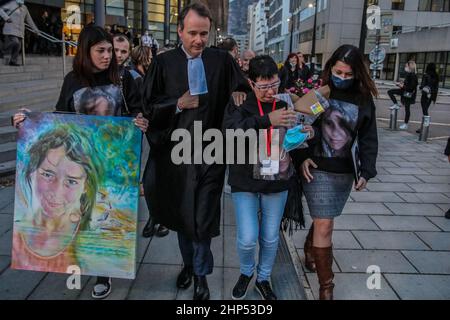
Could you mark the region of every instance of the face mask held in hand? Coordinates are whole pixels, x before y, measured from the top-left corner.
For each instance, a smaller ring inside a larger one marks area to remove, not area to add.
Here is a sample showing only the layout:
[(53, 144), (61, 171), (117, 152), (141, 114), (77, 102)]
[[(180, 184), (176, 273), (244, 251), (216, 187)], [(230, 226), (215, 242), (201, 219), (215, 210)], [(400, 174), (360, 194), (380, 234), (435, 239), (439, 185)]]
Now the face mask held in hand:
[(309, 133), (306, 133), (302, 132), (303, 128), (303, 125), (299, 125), (297, 126), (292, 128), (288, 130), (287, 130), (286, 134), (284, 138), (283, 147), (287, 152), (289, 152), (301, 146), (309, 137)]

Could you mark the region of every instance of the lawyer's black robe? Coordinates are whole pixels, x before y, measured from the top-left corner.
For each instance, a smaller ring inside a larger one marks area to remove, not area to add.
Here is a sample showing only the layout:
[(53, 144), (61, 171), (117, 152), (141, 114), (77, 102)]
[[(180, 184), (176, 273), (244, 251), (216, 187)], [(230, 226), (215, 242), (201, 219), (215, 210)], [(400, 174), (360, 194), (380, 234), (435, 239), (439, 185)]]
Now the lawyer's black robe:
[[(187, 57), (180, 47), (157, 56), (154, 60), (145, 79), (143, 101), (144, 109), (150, 120), (148, 136), (151, 147), (149, 158), (144, 175), (144, 187), (146, 199), (150, 209), (150, 213), (155, 220), (171, 229), (181, 233), (191, 240), (200, 241), (220, 235), (220, 202), (224, 181), (225, 165), (187, 164), (175, 165), (171, 159), (172, 148), (180, 142), (171, 140), (171, 134), (176, 128), (189, 130), (193, 144), (194, 130), (194, 121), (202, 121), (203, 132), (211, 128), (221, 129), (225, 108), (233, 92), (246, 84), (237, 64), (228, 52), (207, 48), (202, 53), (209, 93), (199, 96), (199, 108), (176, 113), (177, 100), (189, 89), (187, 71)], [(194, 148), (192, 148), (192, 164), (194, 159)], [(209, 143), (203, 143), (203, 148)]]

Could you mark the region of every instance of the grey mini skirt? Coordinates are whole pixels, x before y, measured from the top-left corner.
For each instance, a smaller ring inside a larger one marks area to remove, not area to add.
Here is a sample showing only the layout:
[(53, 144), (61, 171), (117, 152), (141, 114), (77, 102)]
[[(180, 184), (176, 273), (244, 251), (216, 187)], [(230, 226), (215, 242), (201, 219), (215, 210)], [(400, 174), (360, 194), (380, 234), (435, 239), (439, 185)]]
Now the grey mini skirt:
[(309, 184), (303, 176), (302, 178), (303, 192), (305, 196), (311, 216), (312, 218), (327, 219), (332, 219), (338, 216), (340, 216), (352, 190), (354, 179), (353, 174), (349, 173), (342, 174), (326, 172), (312, 169), (311, 172), (314, 178)]

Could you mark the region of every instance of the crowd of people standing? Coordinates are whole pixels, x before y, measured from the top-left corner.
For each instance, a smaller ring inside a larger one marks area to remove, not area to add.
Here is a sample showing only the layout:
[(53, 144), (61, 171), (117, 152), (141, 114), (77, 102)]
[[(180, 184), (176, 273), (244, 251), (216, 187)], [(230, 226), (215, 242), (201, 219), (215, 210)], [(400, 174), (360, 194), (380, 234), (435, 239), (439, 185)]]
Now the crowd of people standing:
[[(256, 147), (259, 153), (269, 157), (268, 163), (261, 160), (256, 166), (249, 162), (228, 165), (228, 183), (231, 187), (237, 227), (236, 247), (240, 264), (240, 275), (232, 289), (232, 299), (243, 300), (256, 272), (255, 288), (264, 300), (277, 300), (270, 279), (278, 247), (280, 227), (294, 180), (301, 180), (301, 190), (297, 197), (305, 196), (313, 220), (304, 247), (306, 267), (317, 274), (320, 286), (320, 299), (333, 300), (334, 276), (332, 269), (334, 219), (340, 216), (352, 190), (363, 191), (370, 179), (375, 178), (378, 143), (374, 98), (378, 92), (365, 64), (363, 54), (355, 46), (345, 45), (338, 48), (327, 62), (322, 75), (323, 84), (330, 87), (329, 108), (311, 124), (303, 126), (301, 132), (308, 135), (308, 148), (272, 155), (270, 147), (273, 129), (288, 131), (298, 118), (288, 104), (276, 98), (279, 93), (289, 94), (299, 79), (306, 82), (312, 77), (301, 52), (290, 54), (280, 71), (271, 56), (256, 54), (249, 50), (240, 54), (231, 38), (220, 48), (207, 47), (212, 19), (208, 8), (199, 2), (186, 6), (179, 16), (178, 31), (180, 45), (169, 50), (161, 48), (149, 33), (144, 34), (138, 46), (128, 33), (118, 33), (115, 25), (107, 30), (91, 25), (82, 29), (72, 71), (65, 78), (55, 110), (87, 114), (133, 117), (135, 123), (145, 134), (151, 148), (142, 179), (143, 192), (150, 214), (142, 236), (165, 236), (171, 230), (176, 232), (183, 265), (174, 285), (183, 290), (194, 284), (193, 300), (209, 300), (210, 294), (207, 278), (214, 270), (214, 253), (211, 249), (211, 240), (220, 234), (221, 200), (227, 166), (223, 164), (175, 164), (170, 157), (177, 142), (170, 139), (176, 129), (183, 129), (193, 134), (195, 121), (202, 121), (203, 129), (266, 130), (266, 145), (252, 145), (253, 141), (247, 141), (246, 150)], [(107, 86), (113, 88), (107, 92), (123, 90), (123, 97), (114, 110), (87, 109), (73, 98), (77, 91)], [(91, 296), (98, 299), (106, 298), (112, 290), (112, 278), (98, 277)], [(403, 85), (403, 91), (409, 91), (417, 81), (412, 63), (408, 63), (408, 78)], [(431, 70), (421, 87), (430, 87), (431, 95), (425, 102), (435, 101), (433, 75)], [(352, 151), (358, 145), (360, 164), (355, 178)], [(26, 117), (25, 109), (14, 115), (14, 126), (19, 127)], [(259, 243), (259, 259), (256, 265), (257, 243)]]

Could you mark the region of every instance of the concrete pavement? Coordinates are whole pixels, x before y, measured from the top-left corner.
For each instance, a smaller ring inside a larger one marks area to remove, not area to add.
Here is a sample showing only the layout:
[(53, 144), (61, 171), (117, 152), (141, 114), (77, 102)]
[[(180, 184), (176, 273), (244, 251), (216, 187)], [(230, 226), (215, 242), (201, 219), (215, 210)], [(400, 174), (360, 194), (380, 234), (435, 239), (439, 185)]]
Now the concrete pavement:
[[(450, 299), (450, 221), (443, 217), (444, 213), (450, 206), (450, 165), (443, 153), (445, 141), (437, 140), (430, 143), (419, 143), (416, 136), (406, 132), (392, 132), (382, 127), (386, 127), (385, 123), (379, 122), (380, 151), (378, 161), (378, 176), (370, 182), (366, 191), (352, 194), (342, 216), (336, 219), (334, 238), (335, 299)], [(136, 280), (113, 280), (113, 292), (108, 299), (192, 299), (192, 287), (186, 291), (175, 289), (176, 276), (182, 267), (175, 232), (164, 238), (143, 239), (140, 235), (148, 215), (142, 198), (139, 212), (138, 271)], [(13, 270), (9, 269), (11, 248), (14, 192), (12, 186), (0, 188), (0, 299), (90, 299), (90, 292), (94, 281), (94, 277), (82, 277), (82, 290), (68, 290), (65, 285), (67, 275)], [(272, 278), (274, 288), (280, 299), (313, 299), (318, 297), (317, 275), (304, 271), (302, 249), (306, 230), (301, 230), (281, 242)], [(212, 299), (230, 299), (230, 292), (239, 274), (239, 265), (235, 245), (235, 223), (230, 196), (226, 188), (223, 199), (222, 235), (212, 241), (216, 267), (213, 274), (208, 278)], [(380, 268), (381, 289), (369, 290), (366, 285), (368, 277), (367, 268), (374, 265)], [(247, 296), (250, 300), (261, 299), (252, 288)], [(308, 228), (311, 221), (309, 215), (305, 213)]]
[[(444, 214), (450, 207), (450, 166), (447, 157), (442, 154), (445, 146), (444, 141), (433, 141), (433, 143), (419, 143), (415, 135), (405, 132), (393, 132), (381, 128), (379, 133), (380, 143), (378, 163), (378, 176), (369, 182), (367, 190), (360, 193), (352, 192), (350, 200), (344, 209), (343, 215), (335, 220), (335, 230), (333, 236), (334, 249), (335, 299), (389, 299), (450, 299), (450, 220), (444, 218)], [(290, 239), (295, 247), (307, 282), (305, 287), (307, 294), (312, 293), (314, 297), (318, 298), (318, 287), (317, 276), (304, 268), (303, 244), (307, 231), (303, 230), (298, 232)], [(368, 290), (366, 282), (370, 275), (366, 273), (369, 266), (378, 266), (381, 272), (381, 289)], [(311, 220), (307, 214), (307, 227)]]

